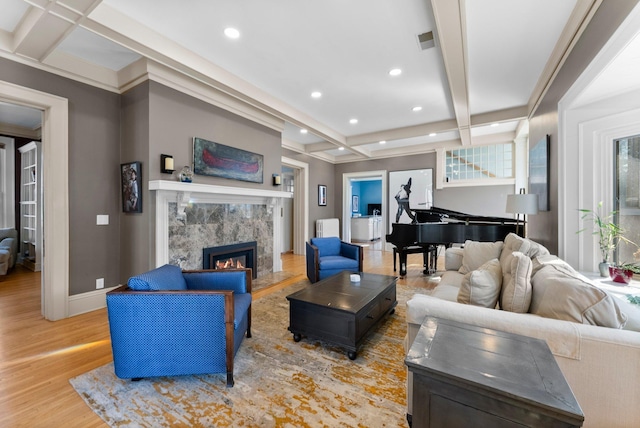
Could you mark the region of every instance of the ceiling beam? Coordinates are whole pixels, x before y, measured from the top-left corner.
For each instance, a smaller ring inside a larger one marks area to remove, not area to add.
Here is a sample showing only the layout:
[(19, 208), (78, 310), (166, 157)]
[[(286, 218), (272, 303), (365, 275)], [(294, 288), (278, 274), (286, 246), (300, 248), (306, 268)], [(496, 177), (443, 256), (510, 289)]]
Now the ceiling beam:
[(439, 46), (442, 53), (445, 69), (448, 80), (452, 100), (461, 140), (463, 145), (471, 144), (470, 126), (471, 126), (468, 89), (468, 63), (466, 55), (466, 36), (465, 32), (466, 26), (463, 13), (463, 0), (431, 0), (437, 30), (436, 34), (437, 46)]
[(593, 16), (601, 4), (603, 0), (586, 0), (582, 1), (577, 1), (573, 11), (559, 38), (549, 59), (529, 99), (528, 108), (528, 117), (532, 117), (536, 110), (571, 51), (573, 47), (591, 20)]
[(432, 133), (439, 133), (457, 130), (457, 122), (453, 119), (443, 121), (387, 130), (348, 137), (346, 139), (347, 144), (352, 147), (378, 142), (383, 140), (388, 141), (426, 136)]

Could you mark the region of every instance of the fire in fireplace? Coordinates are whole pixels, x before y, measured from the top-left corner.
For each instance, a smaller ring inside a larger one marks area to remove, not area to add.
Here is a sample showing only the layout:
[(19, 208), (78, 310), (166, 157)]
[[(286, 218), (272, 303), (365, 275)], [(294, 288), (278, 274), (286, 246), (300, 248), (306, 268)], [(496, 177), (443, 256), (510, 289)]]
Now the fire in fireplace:
[(257, 279), (257, 241), (253, 241), (242, 243), (222, 246), (203, 248), (203, 269), (217, 269), (248, 268), (252, 268), (252, 275), (253, 279)]

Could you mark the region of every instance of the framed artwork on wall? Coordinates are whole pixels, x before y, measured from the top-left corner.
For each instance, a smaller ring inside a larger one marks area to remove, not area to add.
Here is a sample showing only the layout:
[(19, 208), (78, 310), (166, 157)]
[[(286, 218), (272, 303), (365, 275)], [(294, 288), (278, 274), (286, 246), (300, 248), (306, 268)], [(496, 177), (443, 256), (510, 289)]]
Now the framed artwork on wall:
[(352, 198), (352, 212), (356, 213), (359, 212), (359, 196), (355, 195), (353, 195)]
[(550, 135), (547, 135), (538, 141), (529, 151), (529, 193), (538, 195), (538, 207), (539, 211), (550, 211), (549, 178), (549, 169), (550, 161), (549, 157), (550, 141)]
[(121, 164), (121, 180), (123, 212), (126, 213), (142, 213), (142, 194), (140, 184), (142, 181), (141, 162), (132, 162)]
[(263, 183), (263, 172), (264, 156), (260, 154), (250, 152), (233, 147), (224, 145), (196, 137), (193, 139), (194, 171), (195, 174), (226, 178), (250, 182)]
[(318, 205), (321, 206), (326, 206), (327, 204), (327, 186), (325, 185), (318, 185)]
[(392, 223), (416, 223), (414, 212), (415, 209), (430, 209), (433, 204), (433, 169), (429, 168), (427, 169), (401, 171), (394, 171), (389, 173), (389, 230), (392, 230)]

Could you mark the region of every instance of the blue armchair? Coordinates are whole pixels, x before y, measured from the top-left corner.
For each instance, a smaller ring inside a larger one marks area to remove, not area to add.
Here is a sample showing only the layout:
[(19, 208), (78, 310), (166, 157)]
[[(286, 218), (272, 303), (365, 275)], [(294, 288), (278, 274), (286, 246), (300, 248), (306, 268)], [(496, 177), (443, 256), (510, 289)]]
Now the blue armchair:
[(251, 337), (251, 269), (183, 271), (177, 266), (165, 265), (146, 273), (130, 278), (127, 284), (107, 293), (107, 307), (115, 371), (118, 377), (136, 380), (147, 377), (213, 373), (227, 373), (227, 387), (233, 387), (233, 360), (246, 332), (246, 337)]
[(357, 245), (344, 242), (337, 237), (317, 237), (306, 243), (306, 255), (307, 275), (312, 284), (316, 282), (345, 270), (359, 272), (363, 272), (363, 252), (361, 247)]

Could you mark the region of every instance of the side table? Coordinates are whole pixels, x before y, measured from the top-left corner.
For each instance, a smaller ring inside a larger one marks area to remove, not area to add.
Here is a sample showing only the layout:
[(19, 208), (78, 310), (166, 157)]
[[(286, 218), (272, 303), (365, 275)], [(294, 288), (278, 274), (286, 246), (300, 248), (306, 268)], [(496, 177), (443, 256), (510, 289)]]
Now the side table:
[(584, 420), (584, 415), (545, 341), (529, 337), (432, 317), (426, 317), (404, 362), (413, 374), (413, 413), (410, 423), (413, 428), (432, 427), (443, 427), (450, 428), (476, 426), (497, 427), (581, 427)]
[(614, 282), (608, 277), (602, 277), (596, 272), (578, 272), (588, 278), (595, 286), (604, 290), (611, 294), (613, 296), (627, 301), (626, 295), (640, 296), (640, 281), (632, 279), (629, 284), (625, 284)]

